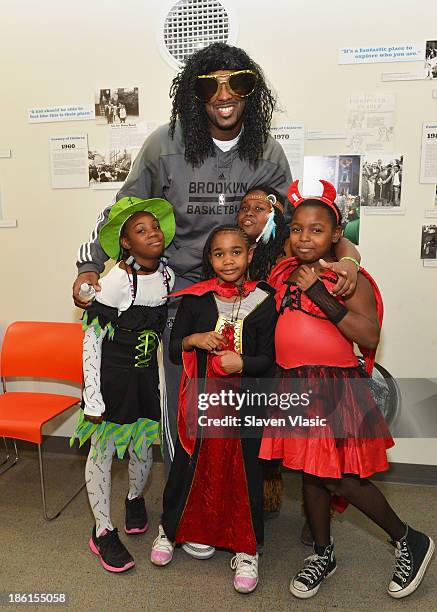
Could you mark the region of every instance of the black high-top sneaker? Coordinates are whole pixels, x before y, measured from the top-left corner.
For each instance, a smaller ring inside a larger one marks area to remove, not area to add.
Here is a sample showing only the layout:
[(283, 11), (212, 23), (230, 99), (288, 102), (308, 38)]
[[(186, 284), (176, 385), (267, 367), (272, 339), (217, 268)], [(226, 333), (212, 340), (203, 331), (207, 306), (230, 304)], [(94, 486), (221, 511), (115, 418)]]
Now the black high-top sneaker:
[(388, 594), (395, 598), (403, 598), (414, 592), (420, 584), (433, 554), (435, 547), (433, 540), (426, 535), (407, 526), (405, 536), (398, 542), (391, 541), (395, 548), (396, 563), (392, 579), (387, 590)]
[(314, 550), (315, 554), (305, 559), (305, 567), (292, 578), (290, 585), (290, 590), (292, 594), (299, 598), (305, 599), (314, 596), (318, 591), (323, 580), (329, 577), (336, 571), (337, 567), (332, 542), (329, 546), (325, 547), (314, 545)]
[(126, 497), (125, 502), (125, 507), (126, 511), (125, 518), (125, 533), (131, 535), (143, 533), (148, 529), (148, 521), (147, 512), (145, 506), (145, 502), (143, 497), (137, 497), (131, 500)]

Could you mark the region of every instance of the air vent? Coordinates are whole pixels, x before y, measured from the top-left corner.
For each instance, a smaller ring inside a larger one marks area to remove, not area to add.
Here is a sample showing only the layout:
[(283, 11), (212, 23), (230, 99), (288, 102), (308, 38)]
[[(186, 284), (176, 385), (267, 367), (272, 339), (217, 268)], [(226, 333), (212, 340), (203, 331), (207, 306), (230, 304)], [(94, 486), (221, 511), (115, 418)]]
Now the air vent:
[(161, 18), (158, 31), (158, 42), (161, 53), (168, 63), (174, 68), (178, 70), (183, 66), (185, 59), (196, 51), (215, 42), (222, 42), (230, 44), (236, 44), (237, 33), (236, 20), (231, 10), (223, 1), (213, 0), (179, 0), (168, 5)]

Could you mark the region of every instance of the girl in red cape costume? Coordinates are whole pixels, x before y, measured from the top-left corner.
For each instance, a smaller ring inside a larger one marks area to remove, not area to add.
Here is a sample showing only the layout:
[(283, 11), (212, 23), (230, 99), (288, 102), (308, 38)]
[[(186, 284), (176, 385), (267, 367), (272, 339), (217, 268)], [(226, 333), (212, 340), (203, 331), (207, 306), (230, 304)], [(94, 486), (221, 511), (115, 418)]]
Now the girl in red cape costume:
[[(402, 522), (377, 487), (366, 478), (388, 468), (386, 449), (394, 444), (385, 422), (372, 397), (367, 381), (373, 366), (383, 312), (381, 296), (373, 279), (361, 267), (355, 292), (345, 300), (334, 296), (332, 291), (337, 276), (320, 268), (319, 259), (330, 261), (332, 248), (341, 235), (341, 215), (334, 202), (337, 193), (330, 183), (321, 180), (324, 189), (322, 197), (302, 198), (296, 180), (289, 189), (289, 200), (296, 206), (291, 225), (290, 246), (294, 257), (284, 260), (273, 269), (269, 281), (277, 291), (275, 298), (279, 315), (275, 333), (275, 344), (279, 381), (278, 393), (297, 393), (302, 399), (296, 415), (302, 417), (294, 431), (265, 430), (260, 452), (262, 459), (281, 458), (284, 466), (303, 471), (303, 491), (306, 514), (314, 539), (314, 554), (305, 560), (305, 566), (291, 579), (290, 590), (297, 598), (308, 599), (317, 593), (323, 581), (334, 573), (337, 567), (330, 530), (331, 493), (346, 499), (387, 532), (395, 548), (396, 564), (387, 593), (396, 598), (406, 597), (418, 587), (433, 553), (434, 545), (431, 539)], [(365, 358), (365, 373), (361, 370), (353, 349), (354, 342), (360, 347)]]
[[(174, 544), (190, 542), (228, 549), (236, 553), (230, 565), (235, 569), (234, 587), (241, 593), (252, 592), (258, 583), (258, 550), (263, 544), (263, 497), (261, 464), (258, 457), (262, 429), (258, 430), (258, 437), (240, 437), (240, 426), (211, 429), (198, 421), (200, 416), (223, 416), (225, 412), (210, 407), (205, 412), (198, 409), (197, 383), (203, 386), (202, 392), (215, 393), (231, 384), (237, 387), (240, 377), (261, 377), (270, 375), (274, 366), (274, 330), (277, 317), (274, 299), (269, 286), (264, 283), (244, 280), (252, 255), (246, 234), (237, 226), (222, 226), (213, 231), (206, 242), (204, 253), (205, 276), (216, 276), (209, 280), (196, 284), (175, 294), (183, 296), (172, 330), (169, 356), (177, 363), (183, 362), (184, 369), (180, 385), (178, 415), (178, 438), (173, 462), (163, 496), (163, 511), (159, 535), (154, 544), (150, 560), (157, 565), (165, 565), (172, 559)], [(238, 412), (227, 409), (227, 414), (237, 415), (244, 420), (245, 406)]]

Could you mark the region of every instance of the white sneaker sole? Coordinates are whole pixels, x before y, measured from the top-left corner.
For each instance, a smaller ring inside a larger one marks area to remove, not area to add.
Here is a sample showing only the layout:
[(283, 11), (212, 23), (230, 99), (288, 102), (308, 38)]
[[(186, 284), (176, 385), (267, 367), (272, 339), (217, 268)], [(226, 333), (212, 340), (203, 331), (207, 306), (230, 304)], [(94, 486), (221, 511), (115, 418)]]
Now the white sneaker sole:
[(198, 548), (195, 544), (189, 543), (182, 544), (182, 549), (188, 554), (194, 558), (202, 560), (206, 560), (212, 557), (215, 553), (215, 547), (209, 546), (206, 548)]
[(296, 589), (293, 585), (293, 579), (290, 583), (290, 587), (289, 588), (291, 593), (295, 596), (300, 599), (307, 599), (312, 597), (316, 595), (321, 585), (324, 581), (335, 573), (337, 565), (330, 573), (326, 575), (323, 581), (315, 588), (308, 591), (303, 591)]
[(409, 595), (415, 591), (419, 586), (423, 578), (427, 568), (430, 562), (435, 549), (435, 545), (432, 539), (430, 539), (429, 547), (427, 552), (415, 578), (407, 587), (398, 591), (390, 591), (388, 588), (387, 593), (392, 597), (398, 599), (405, 597)]

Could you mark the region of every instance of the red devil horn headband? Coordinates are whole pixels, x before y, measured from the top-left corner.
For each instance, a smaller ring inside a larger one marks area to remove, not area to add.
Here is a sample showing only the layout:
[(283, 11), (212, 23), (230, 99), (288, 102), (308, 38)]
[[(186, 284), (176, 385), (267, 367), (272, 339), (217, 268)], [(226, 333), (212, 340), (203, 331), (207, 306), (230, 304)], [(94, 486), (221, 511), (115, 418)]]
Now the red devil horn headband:
[(297, 203), (301, 201), (303, 199), (300, 193), (298, 188), (299, 180), (295, 180), (290, 186), (288, 190), (288, 198), (291, 204), (295, 207), (296, 207)]
[(322, 199), (326, 199), (332, 203), (334, 203), (337, 195), (335, 187), (329, 182), (325, 180), (321, 179), (320, 179), (319, 183), (320, 182), (322, 183), (324, 190), (323, 189)]
[(292, 206), (296, 208), (305, 201), (312, 200), (318, 200), (329, 206), (335, 214), (338, 223), (340, 224), (341, 220), (338, 209), (334, 202), (336, 197), (336, 189), (330, 182), (320, 179), (323, 186), (323, 192), (321, 196), (317, 196), (303, 197), (300, 193), (298, 188), (299, 180), (295, 180), (290, 186), (288, 190), (288, 198)]

